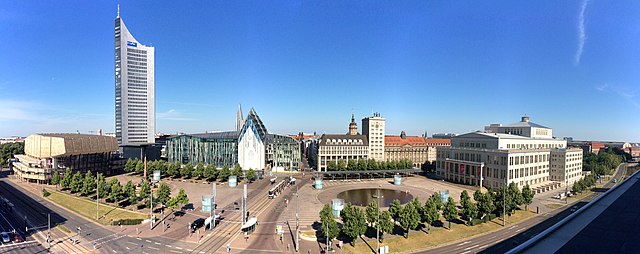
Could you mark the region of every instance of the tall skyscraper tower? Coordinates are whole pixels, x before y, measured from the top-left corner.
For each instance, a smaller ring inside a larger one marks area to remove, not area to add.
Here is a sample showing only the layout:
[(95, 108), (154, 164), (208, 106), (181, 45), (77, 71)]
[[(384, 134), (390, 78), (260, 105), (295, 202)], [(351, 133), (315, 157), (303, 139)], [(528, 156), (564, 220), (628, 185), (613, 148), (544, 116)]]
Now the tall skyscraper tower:
[(144, 45), (138, 42), (128, 30), (121, 18), (118, 5), (118, 14), (115, 20), (115, 41), (114, 45), (115, 53), (115, 116), (116, 126), (115, 130), (116, 136), (119, 146), (154, 143), (155, 139), (155, 95), (154, 62), (154, 47)]
[(363, 135), (366, 136), (369, 143), (369, 158), (375, 159), (377, 161), (385, 161), (384, 152), (384, 147), (385, 125), (385, 119), (381, 117), (380, 113), (374, 113), (374, 115), (370, 117), (363, 118), (362, 123)]

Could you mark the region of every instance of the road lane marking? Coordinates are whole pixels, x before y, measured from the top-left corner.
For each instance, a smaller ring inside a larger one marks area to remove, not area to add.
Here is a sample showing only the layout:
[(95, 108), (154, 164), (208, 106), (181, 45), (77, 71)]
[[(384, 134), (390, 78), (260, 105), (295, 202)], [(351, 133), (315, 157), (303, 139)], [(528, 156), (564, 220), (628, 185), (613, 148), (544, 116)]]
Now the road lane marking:
[(148, 249), (159, 250), (159, 248), (151, 247), (147, 247), (150, 248)]
[(192, 252), (194, 250), (190, 249), (186, 249), (187, 251)]
[(158, 242), (154, 242), (155, 243), (153, 244), (160, 245), (162, 244)]
[(151, 241), (149, 240), (145, 240), (146, 242), (151, 243)]
[(182, 250), (182, 248), (180, 247), (176, 247), (178, 246), (174, 247), (177, 249)]
[(479, 244), (475, 244), (475, 245), (465, 248), (464, 250), (470, 250), (478, 246), (479, 246)]
[(133, 242), (127, 241), (127, 243), (134, 245), (138, 246), (137, 245), (139, 244)]
[(169, 250), (170, 252), (177, 253), (182, 253), (182, 252), (174, 250)]
[(459, 246), (469, 243), (469, 241), (465, 241), (461, 243), (456, 246)]

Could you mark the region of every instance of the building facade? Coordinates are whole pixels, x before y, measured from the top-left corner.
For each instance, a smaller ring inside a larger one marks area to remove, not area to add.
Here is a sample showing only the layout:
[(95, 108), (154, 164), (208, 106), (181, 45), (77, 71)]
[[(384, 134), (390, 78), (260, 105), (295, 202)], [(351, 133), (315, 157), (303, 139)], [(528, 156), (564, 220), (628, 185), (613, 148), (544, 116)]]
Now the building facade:
[(299, 170), (301, 161), (300, 142), (294, 138), (290, 136), (274, 134), (270, 134), (267, 136), (267, 140), (266, 159), (268, 164), (272, 165), (272, 169), (284, 169)]
[(347, 163), (351, 160), (365, 159), (369, 159), (369, 149), (366, 135), (332, 135), (326, 134), (321, 136), (320, 140), (318, 142), (318, 148), (317, 171), (326, 171), (330, 161), (337, 162), (341, 160)]
[(242, 126), (239, 131), (218, 132), (197, 134), (184, 134), (167, 138), (167, 159), (171, 162), (178, 162), (182, 164), (192, 163), (194, 165), (201, 163), (205, 165), (211, 164), (217, 167), (227, 166), (232, 167), (237, 163), (245, 170), (263, 170), (269, 165), (273, 167), (278, 166), (288, 170), (297, 170), (299, 166), (301, 156), (298, 142), (291, 137), (273, 134), (269, 134), (264, 124), (254, 109), (252, 108), (244, 120), (241, 116), (241, 110), (239, 107), (236, 124), (242, 122)]
[(155, 98), (154, 47), (144, 45), (137, 41), (129, 31), (119, 15), (115, 18), (115, 41), (114, 45), (115, 53), (114, 69), (115, 73), (115, 132), (118, 144), (121, 146), (153, 143), (155, 136)]
[(194, 165), (201, 163), (205, 165), (213, 164), (217, 167), (221, 167), (225, 165), (232, 167), (238, 162), (237, 154), (238, 146), (238, 140), (239, 132), (234, 131), (228, 132), (205, 133), (197, 134), (184, 134), (167, 138), (167, 159), (171, 162), (178, 162), (182, 164), (192, 163)]
[(582, 177), (583, 150), (579, 148), (568, 148), (564, 149), (560, 148), (561, 149), (551, 149), (550, 152), (551, 157), (550, 164), (550, 180), (559, 182), (563, 184), (573, 185), (577, 181)]
[[(529, 122), (529, 117), (523, 117), (521, 122), (486, 130), (495, 132), (472, 132), (451, 138), (451, 147), (438, 147), (437, 151), (436, 170), (437, 174), (447, 180), (472, 185), (481, 185), (494, 188), (513, 183), (520, 187), (527, 185), (534, 187), (548, 184), (552, 179), (550, 178), (551, 156), (551, 149), (567, 149), (566, 140), (550, 138), (551, 129)], [(573, 174), (582, 170), (581, 164), (579, 164), (579, 171), (573, 166), (563, 168), (558, 170), (568, 171)], [(529, 130), (525, 130), (527, 125), (529, 125)], [(508, 133), (518, 133), (518, 135)]]
[(374, 113), (374, 115), (370, 117), (362, 118), (362, 134), (366, 137), (368, 141), (369, 153), (369, 158), (373, 159), (377, 161), (385, 161), (385, 119), (381, 117), (380, 113)]
[(79, 172), (83, 173), (90, 172), (94, 173), (98, 172), (108, 175), (112, 174), (119, 169), (115, 163), (118, 146), (115, 138), (106, 136), (83, 134), (35, 134), (28, 136), (25, 140), (25, 154), (15, 155), (17, 161), (12, 162), (12, 167), (15, 173), (16, 177), (24, 181), (40, 183), (44, 184), (49, 182), (53, 174), (59, 173), (69, 169), (73, 172)]

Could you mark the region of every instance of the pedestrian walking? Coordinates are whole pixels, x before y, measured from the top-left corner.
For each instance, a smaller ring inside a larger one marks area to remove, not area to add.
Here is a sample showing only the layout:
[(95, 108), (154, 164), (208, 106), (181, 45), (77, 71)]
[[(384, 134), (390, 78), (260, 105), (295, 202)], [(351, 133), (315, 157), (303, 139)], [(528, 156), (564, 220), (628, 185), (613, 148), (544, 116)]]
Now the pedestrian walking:
[(290, 244), (288, 244), (287, 247), (287, 251), (291, 250), (290, 249)]

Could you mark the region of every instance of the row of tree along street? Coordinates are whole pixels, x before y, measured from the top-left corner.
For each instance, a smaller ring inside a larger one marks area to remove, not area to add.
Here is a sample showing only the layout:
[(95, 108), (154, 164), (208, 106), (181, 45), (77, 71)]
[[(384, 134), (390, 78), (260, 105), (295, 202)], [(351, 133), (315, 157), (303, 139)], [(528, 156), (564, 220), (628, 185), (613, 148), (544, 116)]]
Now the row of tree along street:
[[(252, 182), (257, 176), (255, 170), (251, 169), (244, 171), (238, 163), (236, 163), (232, 170), (227, 165), (223, 165), (221, 169), (211, 164), (205, 166), (201, 163), (199, 163), (195, 166), (190, 163), (182, 165), (178, 162), (173, 163), (162, 161), (152, 161), (147, 163), (147, 170), (148, 174), (152, 174), (155, 170), (159, 170), (162, 175), (174, 178), (195, 179), (199, 180), (202, 179), (212, 182), (217, 180), (223, 182), (228, 180), (229, 176), (235, 176), (239, 179), (243, 177)], [(137, 174), (142, 174), (144, 170), (144, 164), (141, 160), (133, 159), (129, 159), (126, 163), (124, 168), (125, 172), (133, 172)]]
[(384, 235), (399, 232), (407, 238), (410, 230), (419, 230), (425, 227), (429, 233), (431, 226), (439, 226), (444, 227), (441, 217), (448, 221), (448, 228), (451, 229), (451, 222), (472, 226), (481, 223), (489, 221), (506, 212), (509, 216), (523, 205), (528, 212), (527, 205), (531, 204), (534, 194), (527, 184), (521, 191), (513, 182), (507, 187), (501, 187), (495, 190), (489, 189), (486, 194), (478, 190), (473, 195), (473, 201), (466, 190), (461, 193), (459, 207), (450, 196), (443, 204), (439, 193), (435, 193), (422, 204), (417, 198), (402, 206), (399, 200), (394, 200), (388, 210), (380, 211), (375, 202), (370, 203), (365, 209), (349, 204), (341, 211), (340, 217), (341, 227), (334, 218), (330, 207), (327, 203), (320, 212), (321, 225), (320, 233), (331, 240), (340, 237), (353, 245), (358, 237), (364, 235), (369, 227), (373, 232), (373, 238), (376, 234), (376, 228), (379, 228), (381, 242)]
[(601, 150), (597, 155), (593, 153), (588, 155), (583, 158), (583, 171), (591, 171), (595, 175), (609, 175), (613, 169), (617, 167), (618, 165), (631, 158), (630, 155), (619, 149), (615, 148), (608, 148), (605, 150)]
[(408, 169), (413, 168), (413, 163), (411, 160), (405, 159), (390, 161), (376, 161), (373, 159), (364, 160), (366, 159), (359, 159), (357, 160), (350, 160), (346, 163), (345, 160), (332, 161), (328, 162), (327, 167), (327, 171), (354, 171), (377, 170), (385, 170)]
[(123, 186), (117, 179), (112, 178), (108, 183), (103, 175), (99, 173), (97, 177), (89, 171), (83, 175), (79, 172), (72, 173), (71, 169), (67, 169), (63, 174), (54, 174), (49, 184), (60, 186), (62, 191), (67, 191), (73, 194), (93, 199), (97, 193), (99, 199), (105, 199), (105, 201), (121, 207), (126, 207), (131, 205), (139, 209), (149, 206), (152, 198), (154, 207), (158, 204), (162, 204), (173, 209), (175, 209), (190, 202), (186, 194), (184, 189), (179, 189), (177, 196), (171, 197), (171, 189), (169, 185), (163, 182), (159, 184), (154, 195), (150, 198), (152, 186), (149, 181), (143, 179), (140, 183), (135, 184), (130, 180)]

